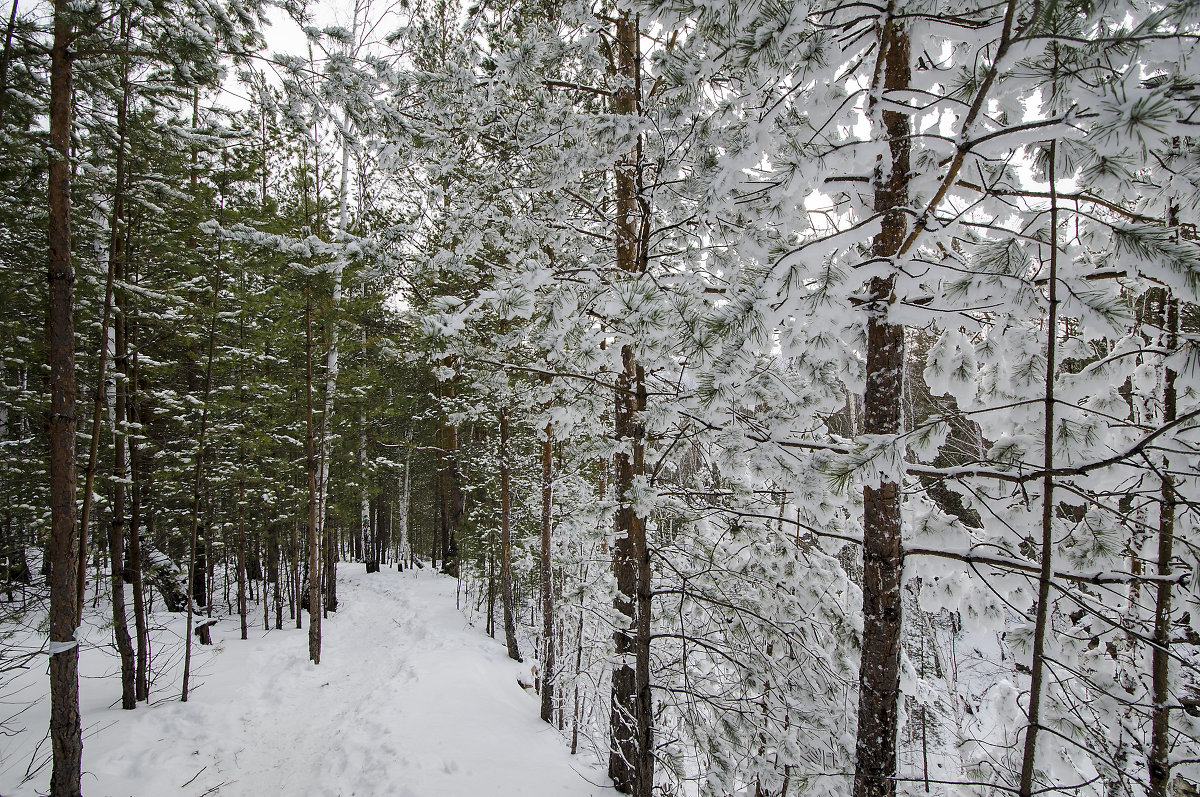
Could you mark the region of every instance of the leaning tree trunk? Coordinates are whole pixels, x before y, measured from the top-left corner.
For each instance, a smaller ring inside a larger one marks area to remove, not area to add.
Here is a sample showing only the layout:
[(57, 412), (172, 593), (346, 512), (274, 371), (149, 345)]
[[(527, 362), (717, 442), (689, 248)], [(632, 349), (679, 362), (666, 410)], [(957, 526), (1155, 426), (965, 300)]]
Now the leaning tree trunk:
[(47, 556), (50, 567), (49, 668), (51, 700), (50, 731), (52, 754), (51, 797), (78, 797), (80, 792), (82, 741), (78, 693), (78, 663), (76, 578), (77, 556), (75, 449), (76, 403), (74, 333), (72, 313), (74, 275), (71, 260), (69, 147), (71, 135), (72, 67), (68, 47), (72, 34), (67, 0), (55, 0), (51, 60), (50, 102), (49, 225), (47, 340), (49, 373), (50, 411), (48, 421), (51, 528)]
[[(619, 509), (617, 513), (613, 565), (617, 591), (613, 603), (620, 621), (614, 630), (614, 645), (617, 658), (612, 674), (609, 773), (617, 790), (638, 797), (651, 797), (654, 775), (652, 716), (649, 670), (650, 634), (650, 565), (645, 523), (633, 507), (631, 494), (636, 479), (644, 474), (644, 423), (641, 419), (646, 407), (643, 367), (636, 360), (632, 344), (626, 343), (621, 347), (622, 369), (618, 374), (615, 395), (615, 432), (618, 440), (629, 445), (615, 455)], [(617, 270), (631, 276), (644, 269), (647, 254), (643, 220), (639, 206), (642, 148), (640, 137), (629, 156), (615, 166), (616, 210), (614, 244)], [(623, 82), (613, 98), (614, 113), (631, 117), (639, 112), (640, 65), (640, 34), (638, 21), (624, 11), (616, 21), (617, 71)]]
[[(859, 674), (859, 700), (853, 797), (895, 797), (896, 781), (900, 659), (902, 633), (901, 578), (903, 565), (900, 485), (886, 478), (876, 486), (864, 486), (863, 634)], [(871, 278), (864, 307), (867, 314), (867, 349), (864, 432), (869, 435), (895, 436), (900, 433), (905, 349), (903, 327), (889, 320), (895, 277), (891, 275)], [(880, 115), (889, 149), (889, 162), (876, 167), (874, 209), (880, 216), (881, 228), (872, 243), (872, 256), (883, 259), (896, 257), (908, 231), (906, 210), (910, 164), (910, 118), (901, 111), (872, 109)], [(902, 24), (890, 16), (884, 21), (879, 48), (881, 85), (874, 86), (873, 105), (887, 92), (906, 89), (910, 81), (910, 43)]]

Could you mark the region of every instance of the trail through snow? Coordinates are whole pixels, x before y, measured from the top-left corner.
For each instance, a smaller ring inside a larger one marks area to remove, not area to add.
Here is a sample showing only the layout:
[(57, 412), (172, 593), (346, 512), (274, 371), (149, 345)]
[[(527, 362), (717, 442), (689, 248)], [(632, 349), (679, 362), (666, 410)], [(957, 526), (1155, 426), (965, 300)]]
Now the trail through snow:
[[(108, 705), (120, 696), (117, 678), (83, 682), (84, 724), (93, 734), (85, 740), (84, 794), (112, 797), (304, 795), (308, 797), (600, 797), (615, 794), (586, 758), (569, 756), (560, 733), (539, 720), (536, 696), (518, 687), (516, 676), (528, 670), (505, 657), (504, 646), (469, 625), (455, 606), (455, 581), (426, 571), (365, 573), (362, 565), (339, 565), (340, 608), (324, 625), (322, 663), (315, 667), (307, 661), (307, 628), (262, 632), (260, 616), (248, 642), (239, 639), (236, 617), (217, 625), (211, 655), (201, 655), (189, 703), (183, 704), (160, 691), (157, 704), (128, 713)], [(43, 794), (49, 773), (14, 789), (17, 768), (0, 765), (0, 795)], [(27, 743), (0, 750), (11, 756), (44, 733), (44, 712), (28, 712)], [(92, 692), (105, 691), (99, 703)]]

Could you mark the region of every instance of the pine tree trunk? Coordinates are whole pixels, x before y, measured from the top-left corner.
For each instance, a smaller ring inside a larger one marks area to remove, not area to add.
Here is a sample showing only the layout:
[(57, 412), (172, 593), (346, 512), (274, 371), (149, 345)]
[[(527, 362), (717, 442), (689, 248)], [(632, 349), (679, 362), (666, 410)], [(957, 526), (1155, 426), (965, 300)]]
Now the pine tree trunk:
[[(863, 634), (859, 676), (858, 722), (853, 797), (894, 797), (896, 791), (897, 739), (900, 690), (899, 683), (902, 630), (901, 580), (903, 565), (900, 485), (885, 479), (877, 486), (864, 486)], [(889, 322), (895, 277), (890, 275), (871, 278), (867, 293), (867, 349), (864, 432), (870, 435), (894, 436), (900, 433), (905, 349), (903, 326)], [(873, 241), (872, 254), (879, 259), (895, 257), (905, 239), (910, 150), (908, 115), (898, 111), (872, 111), (881, 115), (891, 161), (876, 169), (874, 211), (881, 215), (881, 229)], [(883, 25), (880, 49), (882, 87), (876, 87), (876, 96), (908, 87), (911, 72), (909, 39), (899, 22), (889, 16)]]
[(1021, 797), (1030, 797), (1033, 790), (1038, 735), (1041, 728), (1040, 710), (1043, 690), (1046, 635), (1049, 629), (1050, 593), (1052, 574), (1054, 499), (1054, 418), (1058, 299), (1057, 294), (1058, 270), (1057, 230), (1058, 226), (1057, 187), (1055, 172), (1056, 146), (1052, 141), (1049, 158), (1050, 212), (1050, 245), (1045, 385), (1044, 392), (1044, 444), (1040, 557), (1041, 557), (1031, 667), (1031, 681), (1022, 762), (1018, 792)]
[[(122, 707), (128, 711), (136, 707), (136, 667), (132, 642), (129, 634), (124, 589), (125, 505), (128, 470), (125, 424), (127, 415), (128, 367), (128, 342), (122, 300), (114, 295), (118, 311), (115, 321), (115, 369), (117, 374), (114, 425), (114, 474), (112, 515), (109, 534), (109, 550), (111, 569), (111, 597), (115, 640), (121, 661)], [(129, 90), (128, 57), (123, 55), (121, 93), (117, 111), (117, 147), (115, 155), (115, 179), (109, 249), (110, 270), (117, 282), (124, 282), (126, 276), (124, 218), (124, 197), (126, 177), (126, 148)], [(128, 13), (122, 10), (120, 22), (123, 42), (128, 45), (129, 28)]]
[(544, 438), (541, 444), (542, 509), (540, 551), (540, 580), (544, 646), (541, 671), (541, 696), (540, 717), (544, 722), (553, 723), (555, 695), (555, 658), (553, 580), (551, 543), (552, 525), (552, 480), (553, 426), (548, 422), (544, 429)]
[(78, 625), (77, 576), (76, 482), (75, 467), (76, 399), (73, 312), (74, 274), (71, 259), (69, 146), (71, 135), (72, 67), (68, 46), (72, 35), (68, 0), (54, 0), (53, 42), (51, 53), (50, 109), (49, 224), (47, 339), (49, 375), (50, 411), (48, 420), (51, 527), (46, 559), (50, 565), (49, 666), (51, 700), (50, 731), (52, 754), (51, 797), (78, 797), (80, 793), (82, 742), (78, 684), (78, 643), (74, 637)]
[(495, 638), (495, 614), (496, 588), (494, 538), (490, 532), (488, 538), (488, 573), (487, 596), (487, 614), (485, 631), (490, 637)]
[[(132, 582), (136, 640), (136, 665), (135, 696), (138, 701), (148, 700), (149, 684), (149, 662), (150, 650), (140, 534), (142, 511), (142, 480), (143, 466), (136, 437), (140, 432), (141, 413), (138, 397), (138, 378), (137, 329), (134, 317), (124, 306), (121, 313), (125, 319), (126, 337), (132, 350), (125, 362), (125, 382), (127, 390), (127, 421), (132, 430), (127, 437), (131, 479), (128, 566)], [(138, 281), (135, 269), (134, 282)]]
[[(204, 396), (196, 445), (193, 493), (193, 502), (190, 519), (189, 584), (187, 611), (184, 664), (181, 702), (187, 702), (190, 682), (190, 668), (197, 579), (206, 600), (211, 598), (204, 586), (206, 568), (200, 559), (199, 536), (201, 501), (204, 494), (204, 459), (212, 386), (212, 377), (217, 321), (219, 313), (222, 273), (219, 261), (215, 267), (212, 314), (210, 324), (204, 386)], [(210, 609), (212, 600), (207, 600)]]
[[(125, 512), (125, 484), (128, 473), (125, 434), (122, 428), (127, 413), (126, 398), (126, 383), (124, 379), (117, 379), (114, 427), (114, 473), (116, 477), (113, 484), (112, 513), (108, 539), (111, 570), (110, 584), (114, 634), (121, 663), (122, 708), (128, 710), (136, 708), (135, 674), (136, 668), (132, 641), (129, 633), (125, 600), (124, 580)], [(124, 373), (128, 350), (123, 319), (119, 314), (116, 320), (116, 351), (118, 371)]]
[(338, 607), (336, 580), (339, 545), (339, 531), (336, 527), (331, 530), (326, 526), (325, 562), (323, 567), (325, 596), (324, 612), (336, 612)]
[(6, 28), (3, 51), (0, 55), (0, 124), (3, 123), (4, 115), (8, 102), (8, 74), (11, 62), (13, 35), (15, 30), (18, 13), (18, 0), (12, 0), (9, 19)]
[[(309, 621), (309, 658), (315, 664), (319, 664), (321, 643), (320, 630), (320, 584), (318, 575), (319, 563), (318, 491), (320, 484), (315, 443), (313, 407), (311, 295), (306, 304), (306, 380), (305, 384), (306, 406), (306, 453), (309, 495), (308, 508), (308, 578), (309, 592), (308, 597)], [(300, 613), (298, 608), (297, 615), (298, 623)]]
[[(462, 522), (464, 510), (458, 463), (458, 428), (447, 415), (443, 429), (445, 460), (443, 491), (442, 557), (443, 561), (442, 569), (445, 574), (458, 576), (458, 557), (457, 534)], [(445, 387), (445, 396), (451, 400), (455, 397), (454, 383), (450, 380)], [(453, 363), (449, 357), (443, 363), (448, 367), (452, 367)]]
[[(1172, 560), (1178, 502), (1171, 473), (1170, 457), (1164, 454), (1161, 466), (1161, 488), (1155, 605), (1154, 643), (1151, 656), (1151, 681), (1152, 703), (1150, 747), (1148, 753), (1149, 797), (1167, 797), (1171, 778), (1170, 712), (1172, 700), (1169, 677), (1172, 611)], [(1166, 323), (1165, 350), (1172, 353), (1178, 347), (1179, 303), (1163, 289), (1163, 316)], [(1163, 424), (1171, 424), (1177, 420), (1177, 373), (1167, 366), (1164, 377), (1163, 408)], [(1175, 226), (1173, 208), (1171, 226)]]
[[(246, 589), (246, 537), (244, 523), (245, 489), (244, 479), (239, 477), (239, 497), (237, 511), (238, 540), (237, 545), (237, 600), (240, 623), (241, 639), (248, 640), (247, 598)], [(244, 468), (244, 449), (239, 455)]]
[(501, 406), (499, 414), (500, 420), (499, 462), (501, 484), (501, 536), (500, 559), (500, 585), (504, 633), (508, 656), (515, 661), (522, 661), (516, 637), (513, 601), (514, 597), (511, 558), (511, 530), (510, 517), (511, 509), (510, 470), (508, 462), (509, 411), (507, 406)]
[[(622, 622), (614, 629), (614, 645), (618, 660), (612, 672), (609, 773), (617, 790), (638, 797), (650, 797), (654, 779), (652, 704), (649, 673), (651, 572), (645, 524), (631, 503), (635, 481), (644, 475), (645, 428), (641, 417), (647, 407), (643, 368), (636, 360), (631, 343), (621, 346), (622, 369), (618, 376), (615, 400), (615, 437), (630, 447), (615, 454), (616, 490), (621, 505), (617, 513), (613, 564), (617, 593), (613, 603)], [(644, 232), (648, 228), (639, 204), (642, 157), (640, 137), (627, 160), (615, 166), (616, 212), (614, 244), (617, 270), (632, 275), (643, 271), (648, 253)], [(613, 99), (614, 112), (628, 117), (640, 113), (640, 26), (637, 19), (622, 11), (616, 22), (616, 50), (617, 70), (622, 82)]]

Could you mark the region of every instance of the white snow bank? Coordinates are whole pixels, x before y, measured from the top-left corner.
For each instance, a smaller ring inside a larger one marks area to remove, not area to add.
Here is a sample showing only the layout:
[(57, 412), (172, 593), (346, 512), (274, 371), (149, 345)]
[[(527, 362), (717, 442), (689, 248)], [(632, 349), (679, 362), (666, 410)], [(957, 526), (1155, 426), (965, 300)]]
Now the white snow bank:
[[(598, 797), (615, 793), (592, 783), (608, 782), (586, 759), (570, 756), (558, 732), (537, 719), (537, 697), (517, 686), (516, 676), (526, 668), (506, 659), (503, 645), (468, 626), (454, 604), (454, 580), (426, 571), (365, 573), (362, 565), (340, 565), (339, 611), (325, 622), (322, 665), (307, 662), (307, 629), (262, 632), (260, 612), (248, 642), (239, 640), (236, 616), (214, 626), (214, 648), (199, 647), (189, 703), (178, 703), (178, 666), (158, 680), (153, 705), (130, 712), (119, 710), (120, 679), (84, 677), (81, 686), (85, 740), (83, 791), (87, 796), (157, 797), (167, 795), (267, 797), (271, 795), (429, 797)], [(5, 726), (15, 736), (0, 737), (0, 794), (13, 797), (46, 793), (49, 764), (22, 785), (28, 761), (48, 758), (45, 657), (4, 687), (8, 707), (40, 695), (38, 702)], [(86, 677), (110, 673), (119, 665), (104, 644), (106, 630), (86, 626), (80, 666)]]

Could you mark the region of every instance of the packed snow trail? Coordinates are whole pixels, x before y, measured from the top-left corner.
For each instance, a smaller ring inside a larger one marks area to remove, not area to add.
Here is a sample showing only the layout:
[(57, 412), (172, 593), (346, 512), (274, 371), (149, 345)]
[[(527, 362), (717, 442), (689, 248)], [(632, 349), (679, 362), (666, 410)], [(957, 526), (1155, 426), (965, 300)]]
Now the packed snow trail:
[[(595, 785), (603, 778), (584, 756), (570, 757), (559, 733), (538, 719), (538, 699), (518, 686), (516, 676), (528, 668), (506, 659), (504, 646), (469, 625), (455, 606), (455, 580), (426, 571), (365, 573), (362, 565), (339, 565), (339, 610), (324, 623), (322, 662), (318, 667), (307, 662), (307, 630), (261, 631), (261, 613), (248, 641), (240, 641), (236, 617), (215, 627), (213, 655), (202, 659), (188, 704), (168, 700), (133, 712), (84, 706), (84, 725), (97, 730), (85, 743), (83, 790), (90, 797), (160, 797), (168, 795), (351, 797), (601, 797), (615, 792)], [(84, 682), (83, 690), (119, 694), (119, 679)], [(32, 781), (14, 794), (37, 794)]]

